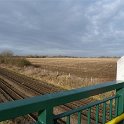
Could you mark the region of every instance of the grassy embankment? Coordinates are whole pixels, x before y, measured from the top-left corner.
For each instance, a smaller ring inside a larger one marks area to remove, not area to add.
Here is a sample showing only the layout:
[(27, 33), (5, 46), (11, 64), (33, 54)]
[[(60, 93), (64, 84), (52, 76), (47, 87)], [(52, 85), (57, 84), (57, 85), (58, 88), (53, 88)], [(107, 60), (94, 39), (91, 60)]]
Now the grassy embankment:
[(19, 67), (30, 66), (31, 64), (31, 62), (30, 62), (24, 58), (20, 57), (2, 57), (1, 55), (0, 60), (0, 64), (10, 65)]

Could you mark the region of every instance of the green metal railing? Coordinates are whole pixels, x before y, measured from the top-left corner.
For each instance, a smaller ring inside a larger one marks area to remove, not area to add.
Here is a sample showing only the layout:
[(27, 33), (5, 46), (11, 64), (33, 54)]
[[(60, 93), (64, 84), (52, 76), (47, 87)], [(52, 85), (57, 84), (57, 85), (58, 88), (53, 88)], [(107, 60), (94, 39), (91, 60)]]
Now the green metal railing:
[[(117, 95), (118, 96), (112, 96), (114, 97), (107, 98), (101, 101), (97, 101), (92, 103), (87, 104), (89, 105), (79, 107), (79, 108), (74, 109), (67, 112), (65, 112), (61, 114), (54, 116), (54, 120), (56, 121), (53, 121), (57, 123), (57, 119), (58, 121), (61, 117), (61, 119), (65, 117), (66, 117), (66, 124), (70, 124), (71, 122), (70, 120), (71, 116), (75, 114), (76, 112), (78, 117), (77, 122), (79, 124), (81, 124), (81, 119), (82, 115), (81, 113), (85, 110), (87, 110), (87, 123), (90, 124), (91, 124), (91, 123), (91, 112), (92, 108), (95, 115), (94, 119), (92, 121), (93, 121), (97, 124), (99, 123), (103, 123), (103, 124), (107, 122), (107, 120), (111, 120), (114, 118), (112, 117), (117, 117), (118, 115), (118, 102), (120, 101), (118, 101), (121, 96)], [(100, 113), (99, 111), (102, 106), (104, 108), (100, 111), (103, 111)], [(110, 107), (105, 107), (107, 106), (107, 101), (109, 106)], [(101, 116), (101, 120), (100, 121), (100, 116)], [(95, 112), (94, 110), (93, 108), (95, 108)], [(111, 104), (116, 103), (113, 105)], [(113, 108), (114, 110), (114, 111), (112, 110)], [(102, 115), (100, 115), (101, 113)]]
[[(58, 120), (64, 118), (65, 123), (67, 124), (71, 124), (71, 118), (73, 115), (77, 117), (77, 124), (81, 124), (83, 119), (82, 119), (84, 115), (86, 116), (87, 114), (86, 120), (87, 118), (86, 123), (91, 124), (93, 120), (96, 124), (101, 123), (105, 124), (104, 123), (121, 114), (124, 112), (124, 82), (120, 82), (113, 81), (115, 82), (109, 82), (92, 86), (87, 87), (85, 88), (81, 88), (68, 91), (66, 91), (39, 96), (25, 99), (13, 101), (14, 102), (1, 103), (0, 106), (0, 121), (2, 121), (14, 118), (32, 113), (37, 112), (38, 112), (38, 119), (37, 124), (54, 124), (58, 123)], [(101, 101), (98, 101), (90, 103), (85, 106), (81, 106), (60, 114), (56, 115), (53, 114), (53, 108), (60, 105), (83, 99), (106, 92), (116, 90), (116, 95), (112, 97), (107, 98)], [(94, 114), (93, 119), (91, 116), (93, 112)], [(85, 114), (83, 114), (83, 111), (85, 111)]]

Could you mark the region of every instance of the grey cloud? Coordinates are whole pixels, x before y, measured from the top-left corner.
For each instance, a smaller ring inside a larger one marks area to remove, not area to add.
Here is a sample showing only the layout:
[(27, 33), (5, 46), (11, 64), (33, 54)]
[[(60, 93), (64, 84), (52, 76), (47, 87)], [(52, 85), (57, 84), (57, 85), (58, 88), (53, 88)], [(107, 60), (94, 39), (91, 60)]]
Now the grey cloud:
[(16, 54), (35, 54), (62, 55), (85, 56), (115, 55), (124, 55), (123, 49), (124, 29), (123, 19), (124, 21), (124, 4), (123, 0), (99, 0), (101, 1), (95, 0), (80, 0), (78, 1), (72, 0), (17, 0), (19, 1), (12, 0), (0, 0), (0, 52), (4, 49), (9, 49), (13, 50)]

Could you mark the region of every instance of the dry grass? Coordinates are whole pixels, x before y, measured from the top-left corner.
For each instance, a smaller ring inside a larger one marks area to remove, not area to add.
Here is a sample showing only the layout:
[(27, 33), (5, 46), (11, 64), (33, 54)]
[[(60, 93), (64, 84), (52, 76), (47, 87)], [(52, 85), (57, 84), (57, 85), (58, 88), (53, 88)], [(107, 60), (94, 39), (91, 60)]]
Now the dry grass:
[(10, 121), (3, 121), (5, 122), (0, 122), (0, 124), (14, 124)]
[[(65, 75), (71, 79), (71, 81), (77, 83), (77, 85), (80, 84), (78, 85), (83, 86), (79, 83), (76, 82), (80, 82), (75, 79), (77, 79), (81, 81), (83, 85), (88, 85), (93, 83), (93, 84), (95, 83), (115, 80), (116, 76), (116, 65), (117, 59), (113, 58), (28, 58), (28, 59), (32, 64), (37, 65), (38, 65), (40, 69), (48, 70), (53, 72), (57, 74), (58, 74), (58, 76)], [(65, 79), (64, 81), (66, 82)], [(70, 85), (69, 83), (68, 85)]]
[(103, 82), (115, 80), (116, 74), (116, 63), (117, 59), (103, 58), (28, 58), (28, 59), (32, 64), (37, 65), (39, 66), (37, 67), (35, 67), (33, 66), (21, 68), (12, 66), (8, 68), (14, 69), (14, 70), (26, 75), (43, 81), (54, 84), (67, 89), (77, 88), (95, 84)]
[(31, 64), (29, 61), (24, 58), (20, 57), (11, 57), (13, 56), (9, 57), (4, 57), (0, 56), (0, 64), (12, 65), (22, 67), (26, 66), (30, 66)]
[(111, 58), (28, 58), (29, 61), (33, 64), (38, 65), (42, 68), (47, 69), (53, 71), (57, 71), (62, 72), (68, 74), (73, 74), (79, 77), (84, 77), (103, 78), (111, 78), (115, 77), (116, 67), (116, 63), (117, 59)]
[(30, 118), (31, 117), (25, 116), (21, 117), (18, 117), (15, 119), (5, 121), (1, 122), (0, 123), (1, 124), (34, 124), (33, 120), (32, 122)]

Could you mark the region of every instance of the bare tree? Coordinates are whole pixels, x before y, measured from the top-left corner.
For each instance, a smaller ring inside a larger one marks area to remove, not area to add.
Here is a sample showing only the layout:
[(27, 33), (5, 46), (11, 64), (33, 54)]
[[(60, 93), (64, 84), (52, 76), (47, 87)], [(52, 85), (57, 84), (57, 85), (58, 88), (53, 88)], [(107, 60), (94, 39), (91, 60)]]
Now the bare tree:
[(11, 57), (15, 54), (10, 50), (4, 50), (4, 51), (0, 53), (1, 56), (6, 57)]

